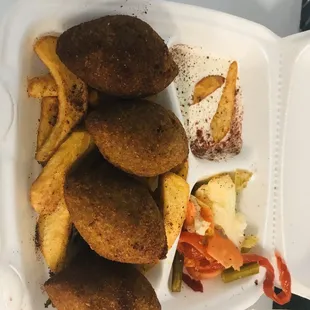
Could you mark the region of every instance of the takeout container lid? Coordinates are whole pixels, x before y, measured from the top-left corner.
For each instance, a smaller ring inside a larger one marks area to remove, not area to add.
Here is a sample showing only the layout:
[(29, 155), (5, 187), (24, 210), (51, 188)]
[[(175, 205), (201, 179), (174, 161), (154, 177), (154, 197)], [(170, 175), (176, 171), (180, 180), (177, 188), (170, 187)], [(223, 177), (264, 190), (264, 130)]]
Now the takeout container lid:
[[(0, 248), (0, 309), (42, 310), (47, 297), (42, 291), (42, 285), (48, 276), (47, 269), (34, 244), (36, 216), (29, 205), (28, 194), (30, 186), (40, 170), (33, 157), (36, 139), (36, 130), (40, 107), (36, 101), (27, 97), (26, 89), (27, 77), (47, 72), (32, 50), (33, 40), (46, 33), (60, 33), (75, 24), (109, 14), (132, 14), (148, 22), (165, 40), (169, 46), (179, 43), (201, 46), (213, 56), (237, 60), (240, 68), (240, 81), (243, 93), (244, 115), (243, 135), (244, 145), (241, 154), (225, 162), (217, 163), (199, 160), (190, 155), (190, 182), (222, 172), (243, 168), (254, 171), (254, 178), (241, 196), (240, 205), (248, 219), (249, 225), (260, 238), (260, 253), (272, 258), (274, 249), (278, 249), (286, 259), (292, 275), (294, 293), (310, 298), (310, 272), (306, 264), (310, 259), (310, 244), (307, 240), (310, 213), (308, 205), (308, 162), (310, 147), (307, 139), (309, 110), (307, 88), (310, 65), (310, 33), (299, 34), (282, 39), (263, 26), (231, 15), (198, 7), (170, 2), (139, 0), (108, 1), (103, 0), (47, 1), (32, 0), (18, 2), (0, 24), (0, 107), (1, 171)], [(244, 309), (252, 305), (262, 295), (263, 269), (258, 277), (259, 285), (255, 286), (253, 278), (241, 280), (230, 284), (223, 284), (220, 279), (207, 281), (204, 294), (196, 293), (185, 287), (180, 294), (170, 294), (168, 284), (176, 243), (166, 260), (147, 274), (156, 291), (164, 309)], [(177, 116), (182, 119), (174, 87), (172, 84), (160, 97)]]

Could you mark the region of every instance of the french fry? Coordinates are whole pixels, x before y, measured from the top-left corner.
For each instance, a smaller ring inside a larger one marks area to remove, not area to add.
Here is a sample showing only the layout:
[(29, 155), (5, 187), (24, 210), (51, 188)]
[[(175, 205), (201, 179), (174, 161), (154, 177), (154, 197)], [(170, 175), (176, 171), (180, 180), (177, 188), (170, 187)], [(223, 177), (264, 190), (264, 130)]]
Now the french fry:
[(41, 113), (37, 136), (37, 151), (40, 149), (43, 144), (47, 139), (51, 133), (55, 124), (56, 124), (58, 111), (58, 98), (56, 97), (44, 97), (41, 102)]
[(181, 231), (185, 218), (187, 209), (187, 205), (189, 198), (190, 191), (188, 183), (181, 177), (173, 173), (169, 172), (160, 176), (159, 186), (160, 194), (160, 203), (162, 207), (162, 211), (163, 215), (165, 228), (167, 239), (168, 249), (170, 249)]
[(58, 203), (55, 211), (49, 214), (40, 214), (37, 225), (37, 230), (39, 246), (42, 253), (48, 266), (52, 272), (58, 272), (64, 267), (66, 259), (67, 249), (72, 229), (72, 224), (70, 220), (70, 216), (68, 211), (63, 196)]
[(193, 104), (197, 104), (198, 103), (211, 94), (223, 85), (225, 81), (225, 78), (221, 76), (217, 75), (212, 75), (205, 77), (202, 79), (195, 85), (193, 97)]
[(58, 89), (55, 81), (51, 74), (45, 74), (47, 75), (32, 78), (28, 80), (28, 86), (27, 91), (29, 96), (32, 97), (36, 98), (41, 99), (44, 97), (56, 97), (58, 94)]
[[(28, 93), (29, 97), (37, 98), (38, 99), (42, 99), (46, 97), (58, 97), (58, 89), (56, 83), (54, 79), (49, 72), (48, 74), (28, 79)], [(97, 107), (99, 103), (99, 96), (98, 92), (94, 89), (89, 89), (88, 96), (88, 102), (91, 107)]]
[(235, 104), (235, 100), (236, 84), (238, 73), (238, 66), (236, 61), (231, 63), (228, 71), (226, 79), (226, 83), (218, 106), (217, 110), (211, 122), (211, 126), (212, 136), (215, 142), (217, 143), (223, 139), (230, 130), (233, 118)]
[(57, 37), (51, 36), (44, 36), (35, 43), (34, 48), (35, 51), (44, 64), (47, 66), (56, 82), (58, 89), (58, 95), (59, 105), (57, 121), (50, 135), (36, 154), (36, 158), (38, 162), (44, 163), (48, 161), (68, 135), (83, 117), (86, 113), (87, 109), (88, 93), (87, 85), (66, 68), (64, 64), (60, 60), (56, 53)]
[(39, 214), (44, 213), (50, 214), (55, 211), (59, 202), (62, 198), (62, 189), (65, 182), (65, 178), (67, 173), (74, 163), (90, 151), (94, 145), (91, 136), (85, 131), (74, 131), (60, 147), (43, 169), (38, 177), (31, 186), (30, 195), (30, 200), (33, 207)]

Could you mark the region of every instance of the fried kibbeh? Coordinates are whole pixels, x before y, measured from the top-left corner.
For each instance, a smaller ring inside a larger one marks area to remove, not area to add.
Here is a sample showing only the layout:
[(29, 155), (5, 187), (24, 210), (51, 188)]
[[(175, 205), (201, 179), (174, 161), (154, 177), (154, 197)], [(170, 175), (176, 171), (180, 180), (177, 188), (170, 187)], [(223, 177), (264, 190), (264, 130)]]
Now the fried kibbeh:
[(48, 280), (44, 286), (47, 293), (54, 306), (59, 310), (124, 310), (160, 310), (161, 307), (154, 290), (146, 278), (132, 265), (122, 264), (108, 261), (93, 254), (82, 255), (68, 267)]
[(127, 98), (146, 97), (160, 92), (168, 86), (178, 74), (178, 67), (172, 58), (168, 49), (164, 41), (147, 23), (133, 16), (119, 15), (107, 16), (94, 20), (80, 24), (69, 29), (60, 35), (57, 46), (57, 53), (62, 62), (74, 73), (90, 86), (109, 95)]
[(163, 219), (157, 206), (146, 186), (109, 164), (101, 156), (101, 162), (94, 162), (91, 167), (82, 165), (67, 176), (64, 192), (66, 204), (72, 220), (76, 228), (84, 239), (96, 253), (110, 260), (126, 263), (139, 264), (155, 263), (160, 259), (165, 258), (167, 251), (167, 242)]
[(170, 111), (157, 104), (150, 101), (138, 99), (124, 102), (120, 101), (114, 102), (113, 105), (106, 103), (99, 109), (90, 113), (86, 120), (86, 128), (93, 137), (96, 145), (105, 158), (111, 163), (117, 167), (131, 174), (144, 177), (153, 177), (164, 173), (184, 162), (188, 155), (188, 145), (186, 133), (182, 125), (175, 115)]

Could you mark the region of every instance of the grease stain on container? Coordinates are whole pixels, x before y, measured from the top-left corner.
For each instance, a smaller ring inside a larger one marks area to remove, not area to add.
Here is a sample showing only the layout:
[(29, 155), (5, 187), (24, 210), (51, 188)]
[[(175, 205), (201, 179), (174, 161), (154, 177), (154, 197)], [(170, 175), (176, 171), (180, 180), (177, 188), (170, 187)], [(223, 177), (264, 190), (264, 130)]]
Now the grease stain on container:
[(23, 298), (24, 292), (24, 287), (19, 274), (17, 270), (12, 266), (5, 266), (0, 264), (0, 309), (7, 310), (20, 310)]

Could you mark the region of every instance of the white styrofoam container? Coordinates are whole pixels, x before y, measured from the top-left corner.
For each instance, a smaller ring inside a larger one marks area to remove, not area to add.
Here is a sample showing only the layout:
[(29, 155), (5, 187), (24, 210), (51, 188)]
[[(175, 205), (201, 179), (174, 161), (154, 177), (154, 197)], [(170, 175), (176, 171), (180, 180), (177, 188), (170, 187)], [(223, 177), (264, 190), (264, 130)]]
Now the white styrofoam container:
[[(197, 159), (190, 155), (190, 166), (189, 183), (193, 186), (196, 181), (220, 172), (242, 168), (254, 171), (254, 178), (240, 198), (240, 209), (246, 215), (250, 232), (256, 233), (260, 240), (259, 253), (272, 259), (274, 248), (279, 249), (287, 260), (292, 273), (294, 292), (310, 298), (309, 272), (302, 267), (310, 256), (310, 245), (306, 242), (308, 213), (306, 201), (307, 150), (307, 140), (302, 135), (307, 132), (307, 102), (306, 97), (308, 65), (310, 73), (310, 50), (307, 44), (308, 34), (281, 39), (263, 26), (226, 14), (201, 8), (168, 2), (139, 0), (120, 0), (116, 1), (98, 0), (53, 1), (49, 2), (31, 0), (19, 3), (3, 21), (0, 28), (0, 137), (1, 141), (0, 250), (0, 309), (21, 310), (42, 310), (47, 297), (41, 287), (49, 274), (42, 258), (35, 248), (34, 239), (36, 216), (29, 203), (29, 187), (41, 169), (34, 159), (37, 127), (40, 109), (39, 103), (27, 96), (26, 89), (27, 76), (32, 77), (47, 71), (32, 50), (33, 41), (39, 36), (49, 33), (60, 33), (75, 24), (109, 14), (134, 14), (147, 22), (166, 40), (167, 44), (181, 43), (204, 47), (210, 54), (227, 59), (238, 60), (244, 108), (243, 137), (244, 144), (241, 154), (226, 162), (216, 163)], [(147, 274), (155, 289), (164, 309), (244, 309), (253, 304), (262, 295), (263, 269), (258, 277), (242, 280), (229, 284), (222, 284), (220, 279), (205, 281), (205, 293), (195, 293), (186, 287), (178, 294), (170, 294), (168, 284), (176, 243), (166, 260)], [(173, 83), (159, 97), (159, 101), (172, 110), (182, 119)], [(254, 279), (259, 279), (259, 286), (254, 285)]]

